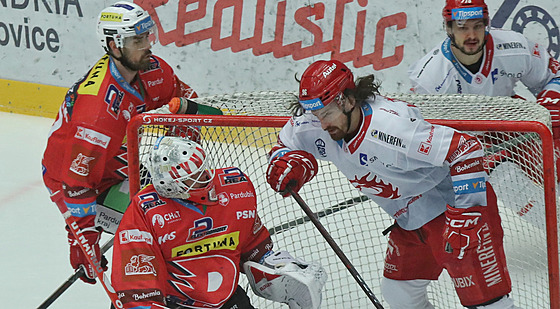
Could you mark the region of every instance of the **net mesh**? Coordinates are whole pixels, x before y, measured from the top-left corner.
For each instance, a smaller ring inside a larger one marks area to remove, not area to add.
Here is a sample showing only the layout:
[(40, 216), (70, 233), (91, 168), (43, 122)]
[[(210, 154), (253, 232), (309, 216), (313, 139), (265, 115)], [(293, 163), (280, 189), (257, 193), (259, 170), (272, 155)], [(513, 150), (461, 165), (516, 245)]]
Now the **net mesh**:
[[(542, 142), (535, 132), (489, 132), (485, 126), (479, 130), (469, 131), (481, 138), (486, 150), (485, 166), (490, 173), (490, 180), (497, 193), (505, 236), (504, 240), (508, 266), (513, 284), (512, 296), (518, 306), (526, 308), (548, 308), (549, 303), (546, 230), (544, 204), (542, 153)], [(272, 235), (276, 250), (287, 250), (303, 260), (320, 262), (327, 271), (329, 278), (324, 288), (322, 308), (360, 308), (371, 307), (371, 303), (345, 267), (296, 203), (290, 198), (285, 199), (269, 188), (265, 178), (267, 163), (266, 154), (276, 142), (280, 128), (248, 127), (242, 121), (235, 126), (201, 126), (201, 144), (221, 167), (236, 166), (245, 172), (254, 183), (257, 195), (259, 214)], [(380, 285), (387, 239), (380, 233), (392, 223), (392, 219), (374, 203), (361, 195), (332, 164), (320, 161), (320, 173), (300, 191), (301, 196), (319, 217), (322, 223), (378, 298), (387, 306), (381, 295)], [(436, 96), (426, 95), (388, 95), (418, 105), (426, 119), (538, 121), (550, 127), (550, 118), (546, 109), (534, 103), (514, 99), (463, 95)], [(297, 96), (288, 92), (259, 92), (234, 94), (197, 98), (198, 102), (220, 108), (226, 115), (290, 116), (289, 106), (297, 103)], [(190, 121), (168, 125), (157, 124), (154, 119), (138, 128), (139, 148), (128, 150), (142, 161), (157, 137), (164, 135), (190, 136)], [(462, 308), (454, 291), (453, 283), (444, 271), (439, 280), (429, 286), (429, 298), (436, 308)], [(285, 305), (270, 302), (254, 295), (242, 275), (241, 284), (247, 289), (255, 308), (285, 308)], [(141, 165), (131, 168), (130, 177), (139, 177), (144, 184), (148, 181), (146, 170)]]

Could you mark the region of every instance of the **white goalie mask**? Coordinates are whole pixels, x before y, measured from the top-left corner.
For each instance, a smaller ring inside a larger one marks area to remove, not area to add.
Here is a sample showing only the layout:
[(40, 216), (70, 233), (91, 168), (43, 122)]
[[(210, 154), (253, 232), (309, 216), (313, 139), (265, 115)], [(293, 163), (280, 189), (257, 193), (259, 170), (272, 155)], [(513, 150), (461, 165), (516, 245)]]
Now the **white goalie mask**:
[(213, 204), (217, 202), (217, 198), (213, 181), (215, 173), (213, 169), (210, 169), (210, 160), (206, 153), (200, 144), (180, 137), (176, 137), (164, 136), (159, 138), (151, 150), (149, 157), (148, 168), (152, 178), (152, 182), (156, 190), (161, 196), (169, 198), (179, 198), (202, 204)]
[(131, 38), (143, 35), (148, 34), (148, 40), (149, 44), (144, 45), (141, 49), (150, 47), (157, 43), (157, 28), (149, 13), (136, 4), (125, 1), (119, 1), (113, 5), (102, 10), (98, 16), (97, 31), (97, 36), (106, 52), (109, 52), (108, 38), (112, 38), (115, 42), (117, 48), (123, 48), (127, 42), (131, 41)]

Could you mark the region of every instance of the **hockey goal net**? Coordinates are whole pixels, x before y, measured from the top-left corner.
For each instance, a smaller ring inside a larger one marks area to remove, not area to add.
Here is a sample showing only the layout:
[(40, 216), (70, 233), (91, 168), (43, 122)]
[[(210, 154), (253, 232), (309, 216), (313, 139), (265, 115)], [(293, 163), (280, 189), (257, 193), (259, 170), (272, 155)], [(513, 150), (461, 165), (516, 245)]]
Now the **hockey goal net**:
[[(547, 110), (534, 103), (506, 98), (459, 95), (437, 96), (405, 95), (387, 95), (415, 104), (430, 122), (449, 126), (476, 134), (485, 145), (486, 153), (485, 165), (490, 173), (490, 180), (497, 193), (504, 232), (505, 249), (513, 287), (511, 296), (521, 308), (560, 308), (558, 277), (558, 253), (555, 178), (549, 116)], [(237, 166), (250, 177), (256, 188), (259, 214), (272, 235), (276, 250), (287, 250), (304, 260), (320, 262), (328, 272), (329, 278), (324, 288), (322, 308), (363, 308), (372, 307), (371, 303), (342, 263), (293, 199), (282, 197), (269, 188), (265, 176), (267, 165), (266, 154), (276, 142), (279, 130), (286, 122), (290, 113), (287, 106), (296, 101), (295, 95), (288, 92), (255, 92), (197, 98), (198, 102), (220, 108), (225, 116), (141, 114), (131, 120), (128, 130), (129, 169), (131, 192), (136, 193), (149, 179), (142, 163), (155, 140), (162, 135), (183, 135), (194, 126), (200, 127), (203, 146), (220, 167)], [(317, 177), (300, 191), (301, 196), (313, 210), (372, 290), (385, 306), (380, 289), (387, 238), (380, 233), (392, 223), (392, 219), (374, 203), (361, 195), (332, 164), (320, 161), (320, 171)], [(444, 271), (440, 279), (429, 286), (429, 298), (436, 308), (461, 308), (453, 287), (462, 283), (452, 281)], [(253, 295), (242, 275), (242, 283), (256, 308), (284, 308), (284, 305), (276, 304)]]

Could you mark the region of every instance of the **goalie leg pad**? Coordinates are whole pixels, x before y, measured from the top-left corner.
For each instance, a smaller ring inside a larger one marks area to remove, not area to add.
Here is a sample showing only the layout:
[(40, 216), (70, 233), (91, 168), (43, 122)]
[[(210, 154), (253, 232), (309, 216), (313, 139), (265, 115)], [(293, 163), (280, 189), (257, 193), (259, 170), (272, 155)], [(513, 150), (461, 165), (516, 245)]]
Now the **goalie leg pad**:
[(315, 309), (320, 307), (321, 301), (321, 290), (327, 279), (327, 275), (324, 269), (318, 264), (313, 263), (307, 264), (290, 262), (281, 267), (271, 268), (252, 261), (247, 261), (243, 266), (250, 285), (254, 293), (261, 297), (274, 301), (288, 304), (290, 309)]

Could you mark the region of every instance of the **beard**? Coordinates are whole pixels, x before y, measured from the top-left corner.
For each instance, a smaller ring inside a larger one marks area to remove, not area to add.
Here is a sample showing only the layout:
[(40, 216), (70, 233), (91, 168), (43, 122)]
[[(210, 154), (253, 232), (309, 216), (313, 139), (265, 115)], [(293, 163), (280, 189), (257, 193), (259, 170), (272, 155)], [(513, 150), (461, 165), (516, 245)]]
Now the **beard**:
[(121, 51), (122, 55), (121, 57), (117, 59), (121, 62), (121, 64), (130, 70), (135, 71), (141, 71), (146, 70), (149, 68), (150, 64), (150, 58), (145, 56), (148, 56), (152, 54), (150, 49), (147, 49), (139, 61), (132, 61), (129, 56), (128, 50), (126, 48), (122, 48)]
[(464, 45), (463, 46), (459, 46), (455, 44), (455, 47), (460, 50), (463, 54), (471, 56), (476, 54), (483, 50), (485, 44), (481, 44), (476, 50), (472, 51), (467, 51)]

